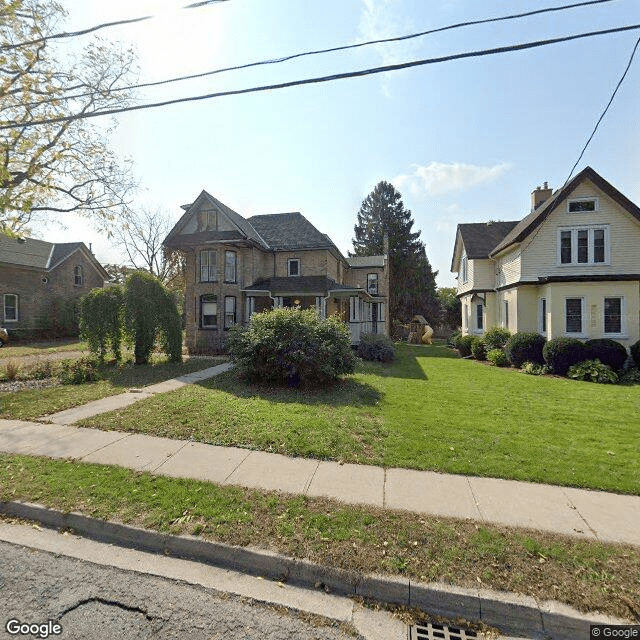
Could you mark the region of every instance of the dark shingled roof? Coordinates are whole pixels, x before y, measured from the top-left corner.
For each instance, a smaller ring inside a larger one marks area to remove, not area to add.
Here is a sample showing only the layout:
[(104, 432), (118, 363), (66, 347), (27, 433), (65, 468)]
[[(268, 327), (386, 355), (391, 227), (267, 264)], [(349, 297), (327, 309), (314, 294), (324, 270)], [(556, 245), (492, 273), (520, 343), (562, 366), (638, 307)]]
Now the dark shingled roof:
[(265, 215), (254, 215), (247, 220), (267, 243), (272, 250), (291, 250), (336, 247), (327, 235), (320, 232), (301, 214), (297, 212)]
[(50, 262), (49, 267), (53, 267), (62, 261), (75, 251), (86, 246), (81, 242), (76, 242), (74, 243), (56, 243), (53, 247), (53, 251)]
[(357, 288), (339, 284), (333, 280), (325, 276), (301, 276), (299, 277), (275, 277), (258, 280), (244, 290), (251, 291), (268, 291), (273, 294), (292, 293), (307, 293), (311, 294), (316, 293), (325, 293), (331, 290), (342, 290), (346, 291), (353, 290)]
[(465, 249), (467, 257), (471, 259), (488, 258), (490, 253), (498, 243), (502, 241), (511, 230), (518, 225), (518, 221), (500, 221), (496, 222), (490, 222), (459, 224), (458, 227)]
[(191, 234), (167, 236), (163, 244), (169, 248), (183, 248), (194, 247), (215, 241), (225, 241), (242, 240), (246, 237), (239, 231), (203, 231)]

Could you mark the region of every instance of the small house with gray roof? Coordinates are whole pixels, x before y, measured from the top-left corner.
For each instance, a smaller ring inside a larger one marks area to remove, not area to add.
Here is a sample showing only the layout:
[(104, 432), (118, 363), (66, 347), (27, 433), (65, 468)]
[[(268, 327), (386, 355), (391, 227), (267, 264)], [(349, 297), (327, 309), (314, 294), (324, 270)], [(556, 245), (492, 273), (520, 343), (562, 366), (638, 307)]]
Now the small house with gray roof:
[(10, 237), (0, 233), (0, 301), (2, 305), (0, 321), (10, 332), (27, 333), (32, 330), (45, 327), (49, 324), (51, 311), (55, 301), (67, 301), (76, 299), (97, 287), (103, 287), (109, 275), (83, 242), (61, 243), (52, 243), (32, 238)]
[(488, 327), (499, 326), (514, 332), (537, 332), (549, 339), (562, 336), (584, 339), (611, 338), (628, 347), (638, 340), (640, 332), (640, 208), (590, 167), (586, 167), (555, 193), (546, 183), (532, 192), (531, 212), (519, 221), (458, 224), (452, 260), (451, 270), (457, 273), (457, 294), (462, 303), (462, 334), (483, 334)]
[(185, 309), (187, 344), (190, 350), (216, 348), (224, 342), (225, 331), (235, 324), (247, 324), (254, 313), (281, 307), (313, 308), (324, 317), (335, 313), (349, 326), (353, 342), (358, 343), (361, 333), (378, 333), (388, 335), (387, 309), (389, 276), (387, 256), (345, 258), (330, 238), (320, 231), (299, 212), (293, 212), (243, 217), (203, 190), (193, 203), (184, 207), (185, 212), (164, 241), (165, 248), (184, 252), (186, 259)]

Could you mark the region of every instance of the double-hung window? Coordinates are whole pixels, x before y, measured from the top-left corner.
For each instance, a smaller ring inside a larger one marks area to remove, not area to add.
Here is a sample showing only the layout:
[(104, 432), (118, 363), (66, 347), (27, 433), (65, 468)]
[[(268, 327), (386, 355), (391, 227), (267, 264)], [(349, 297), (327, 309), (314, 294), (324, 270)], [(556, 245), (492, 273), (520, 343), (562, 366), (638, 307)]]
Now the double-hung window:
[(236, 322), (236, 297), (232, 296), (225, 296), (225, 309), (224, 328), (228, 329), (233, 326)]
[(300, 265), (300, 258), (291, 258), (287, 260), (287, 276), (301, 276)]
[(4, 294), (4, 322), (18, 322), (18, 295), (14, 294)]
[(623, 297), (606, 297), (604, 300), (604, 334), (615, 334), (619, 335), (623, 333)]
[(204, 328), (213, 329), (217, 328), (217, 296), (208, 294), (200, 296), (201, 308), (201, 327)]
[(609, 244), (609, 231), (608, 226), (591, 226), (587, 227), (565, 228), (559, 229), (558, 242), (558, 260), (561, 265), (584, 265), (604, 264), (608, 262)]
[(214, 250), (204, 250), (200, 252), (200, 278), (201, 282), (212, 282), (217, 281), (217, 252)]
[(461, 260), (461, 277), (462, 283), (466, 283), (468, 280), (468, 260), (466, 254), (463, 254)]
[(83, 282), (83, 272), (82, 265), (76, 265), (74, 268), (74, 285), (77, 286), (82, 286)]
[(565, 303), (565, 332), (568, 334), (583, 334), (584, 318), (584, 299), (579, 297), (575, 298), (566, 298)]
[(539, 301), (539, 331), (542, 335), (546, 335), (547, 331), (547, 303), (546, 298), (541, 298)]
[(236, 252), (232, 251), (225, 251), (225, 282), (231, 283), (235, 283), (237, 279), (237, 256)]
[(483, 329), (483, 304), (480, 303), (476, 305), (476, 327), (477, 331), (481, 332)]
[(374, 295), (378, 295), (378, 273), (368, 273), (367, 276), (367, 289), (368, 293)]

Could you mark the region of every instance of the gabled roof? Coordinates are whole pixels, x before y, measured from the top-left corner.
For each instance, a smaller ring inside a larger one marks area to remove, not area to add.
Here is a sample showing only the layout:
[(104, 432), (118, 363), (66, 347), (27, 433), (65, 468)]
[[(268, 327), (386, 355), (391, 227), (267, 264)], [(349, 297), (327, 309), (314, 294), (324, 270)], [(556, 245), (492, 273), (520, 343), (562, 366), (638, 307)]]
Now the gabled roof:
[(588, 165), (562, 188), (553, 193), (548, 200), (518, 223), (491, 251), (492, 256), (514, 244), (522, 241), (539, 226), (576, 187), (583, 181), (587, 179), (594, 183), (598, 188), (610, 197), (640, 222), (640, 208), (631, 201)]
[(52, 243), (32, 238), (22, 238), (10, 237), (0, 233), (0, 264), (13, 265), (50, 271), (66, 260), (77, 251), (81, 251), (92, 263), (96, 269), (106, 280), (109, 276), (102, 266), (88, 249), (83, 242), (65, 243)]
[(518, 221), (492, 221), (488, 222), (460, 224), (458, 227), (465, 249), (468, 258), (473, 259), (484, 258), (488, 258), (491, 251), (513, 228), (517, 226)]
[(247, 222), (255, 228), (272, 250), (289, 250), (323, 248), (331, 248), (337, 250), (334, 244), (327, 235), (322, 233), (317, 229), (299, 212), (258, 215), (250, 217)]

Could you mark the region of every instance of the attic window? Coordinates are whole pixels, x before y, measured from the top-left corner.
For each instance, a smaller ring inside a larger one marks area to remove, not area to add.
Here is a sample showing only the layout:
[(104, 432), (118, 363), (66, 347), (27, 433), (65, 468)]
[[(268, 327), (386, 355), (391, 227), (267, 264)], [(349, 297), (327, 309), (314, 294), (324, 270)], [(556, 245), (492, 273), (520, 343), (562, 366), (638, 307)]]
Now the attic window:
[(77, 264), (74, 268), (74, 285), (77, 286), (82, 286), (83, 284), (83, 273), (82, 266)]
[(599, 210), (597, 198), (587, 198), (585, 199), (577, 199), (569, 200), (567, 205), (569, 213), (590, 212), (594, 212)]

